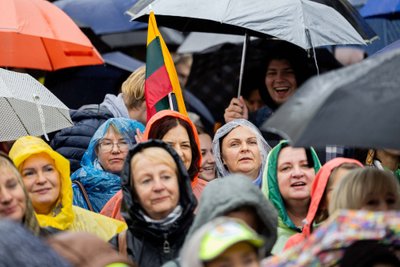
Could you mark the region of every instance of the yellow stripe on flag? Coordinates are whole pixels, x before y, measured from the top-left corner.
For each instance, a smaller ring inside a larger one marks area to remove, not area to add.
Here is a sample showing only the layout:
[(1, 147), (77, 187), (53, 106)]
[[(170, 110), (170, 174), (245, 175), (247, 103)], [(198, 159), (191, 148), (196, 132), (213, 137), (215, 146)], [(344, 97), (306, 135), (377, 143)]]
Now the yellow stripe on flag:
[(167, 47), (158, 29), (154, 13), (152, 10), (149, 15), (147, 43), (148, 46), (156, 37), (159, 37), (165, 64), (173, 90), (173, 92), (175, 95), (178, 106), (179, 112), (187, 116), (188, 115), (186, 109), (178, 77), (173, 60)]

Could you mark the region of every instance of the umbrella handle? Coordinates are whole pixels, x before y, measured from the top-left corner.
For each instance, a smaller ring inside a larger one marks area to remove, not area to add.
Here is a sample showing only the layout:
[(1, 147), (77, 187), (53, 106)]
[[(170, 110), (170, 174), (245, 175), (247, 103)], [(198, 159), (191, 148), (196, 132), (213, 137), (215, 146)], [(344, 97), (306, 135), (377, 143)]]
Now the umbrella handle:
[(37, 107), (41, 124), (42, 129), (44, 136), (47, 141), (49, 141), (49, 138), (46, 132), (45, 127), (45, 119), (44, 115), (43, 110), (39, 102), (40, 98), (38, 95), (34, 94), (33, 95), (33, 99)]
[(244, 68), (246, 56), (247, 45), (248, 43), (249, 37), (246, 31), (245, 33), (243, 45), (242, 55), (240, 69), (239, 79), (238, 92), (237, 97), (239, 98), (241, 95), (242, 84), (243, 78)]

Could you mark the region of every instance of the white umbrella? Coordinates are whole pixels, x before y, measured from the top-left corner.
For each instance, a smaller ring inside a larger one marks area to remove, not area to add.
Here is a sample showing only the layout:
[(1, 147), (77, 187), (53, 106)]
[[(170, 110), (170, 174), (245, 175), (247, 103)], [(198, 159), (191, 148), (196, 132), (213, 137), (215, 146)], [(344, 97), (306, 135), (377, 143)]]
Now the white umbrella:
[(34, 78), (27, 74), (10, 71), (0, 68), (0, 141), (10, 141), (15, 140), (22, 136), (30, 135), (37, 136), (44, 135), (48, 139), (47, 134), (60, 129), (72, 126), (73, 123), (70, 117), (68, 107), (64, 104), (44, 86)]

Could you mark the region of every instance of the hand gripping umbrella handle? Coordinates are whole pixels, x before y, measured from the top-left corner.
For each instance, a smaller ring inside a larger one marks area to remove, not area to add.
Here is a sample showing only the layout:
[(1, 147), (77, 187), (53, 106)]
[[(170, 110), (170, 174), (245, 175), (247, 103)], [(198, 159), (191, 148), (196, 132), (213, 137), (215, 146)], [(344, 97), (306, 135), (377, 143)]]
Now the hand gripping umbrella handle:
[(33, 99), (37, 107), (41, 124), (42, 129), (44, 136), (47, 141), (49, 141), (49, 138), (46, 132), (45, 127), (45, 119), (44, 115), (43, 110), (39, 102), (40, 98), (38, 95), (34, 94), (33, 95)]

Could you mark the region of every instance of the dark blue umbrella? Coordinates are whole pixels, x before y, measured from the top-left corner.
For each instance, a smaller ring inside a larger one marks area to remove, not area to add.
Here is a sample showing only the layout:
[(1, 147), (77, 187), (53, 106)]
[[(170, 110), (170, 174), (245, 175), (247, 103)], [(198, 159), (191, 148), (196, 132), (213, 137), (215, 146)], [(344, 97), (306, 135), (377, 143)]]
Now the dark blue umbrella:
[(90, 27), (96, 34), (101, 35), (122, 32), (127, 32), (148, 27), (146, 23), (134, 22), (130, 22), (130, 17), (124, 14), (131, 6), (137, 2), (137, 0), (59, 0), (57, 1), (53, 2), (81, 26)]
[(375, 31), (380, 38), (371, 44), (364, 48), (367, 53), (371, 55), (382, 49), (400, 38), (400, 1), (388, 0), (368, 0), (359, 10), (360, 13), (371, 27)]
[(390, 0), (368, 0), (365, 4), (360, 10), (361, 15), (365, 18), (367, 17), (384, 16), (388, 16), (393, 15), (400, 12), (400, 1)]

